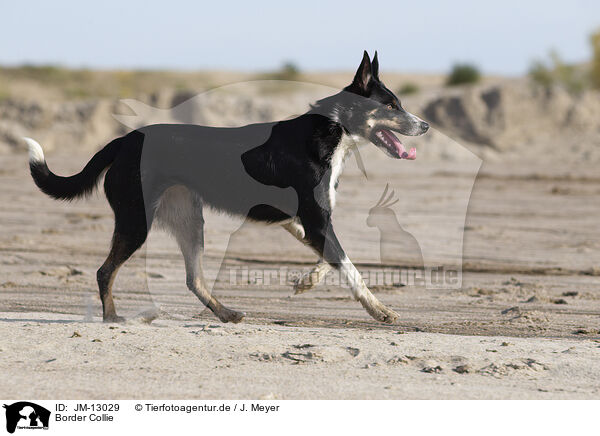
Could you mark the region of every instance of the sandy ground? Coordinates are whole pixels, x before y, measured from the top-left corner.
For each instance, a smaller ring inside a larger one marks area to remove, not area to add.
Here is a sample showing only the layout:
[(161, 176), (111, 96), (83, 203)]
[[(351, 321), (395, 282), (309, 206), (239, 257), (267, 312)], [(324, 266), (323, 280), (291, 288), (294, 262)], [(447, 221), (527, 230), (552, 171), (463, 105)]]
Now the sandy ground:
[[(597, 398), (600, 379), (598, 372), (598, 342), (589, 340), (448, 335), (373, 329), (287, 327), (266, 323), (243, 325), (225, 325), (199, 320), (176, 321), (158, 320), (149, 325), (134, 321), (118, 326), (103, 326), (99, 319), (86, 323), (71, 315), (28, 313), (0, 313), (3, 326), (2, 352), (2, 380), (0, 386), (3, 396), (13, 398), (197, 398), (220, 399), (258, 398), (267, 399), (386, 399), (403, 398), (426, 399), (455, 398)], [(15, 346), (26, 343), (27, 347)]]
[[(242, 325), (224, 325), (202, 308), (185, 288), (182, 261), (174, 245), (150, 251), (136, 255), (121, 271), (114, 289), (117, 310), (130, 319), (124, 326), (99, 323), (100, 307), (94, 274), (106, 255), (112, 229), (112, 214), (101, 193), (87, 201), (67, 204), (52, 201), (39, 193), (28, 176), (25, 155), (0, 155), (0, 251), (0, 391), (3, 397), (22, 398), (463, 398), (597, 398), (600, 387), (600, 334), (599, 327), (600, 179), (594, 166), (565, 167), (559, 163), (485, 163), (474, 186), (465, 226), (463, 284), (459, 289), (429, 289), (401, 284), (373, 287), (373, 292), (402, 316), (397, 326), (375, 324), (343, 287), (325, 285), (296, 297), (289, 284), (252, 283), (233, 287), (220, 275), (214, 291), (224, 304), (248, 313)], [(462, 163), (396, 162), (367, 152), (363, 158), (376, 164), (370, 182), (393, 180), (402, 187), (401, 200), (416, 207), (411, 212), (425, 230), (419, 240), (437, 262), (446, 262), (452, 255), (444, 252), (445, 236), (436, 231), (436, 217), (426, 214), (429, 205), (450, 204), (456, 191), (469, 184), (469, 172)], [(316, 258), (281, 229), (248, 225), (230, 240), (228, 264), (236, 267), (307, 270)], [(378, 252), (363, 214), (382, 194), (350, 167), (343, 177), (334, 222), (343, 245), (359, 269), (372, 266)], [(62, 174), (78, 171), (90, 155), (49, 155), (49, 167)], [(140, 314), (155, 302), (166, 311), (149, 325), (141, 321)], [(218, 225), (207, 229), (207, 269), (214, 268), (211, 240), (219, 234)], [(398, 265), (410, 265), (412, 260), (399, 258)]]

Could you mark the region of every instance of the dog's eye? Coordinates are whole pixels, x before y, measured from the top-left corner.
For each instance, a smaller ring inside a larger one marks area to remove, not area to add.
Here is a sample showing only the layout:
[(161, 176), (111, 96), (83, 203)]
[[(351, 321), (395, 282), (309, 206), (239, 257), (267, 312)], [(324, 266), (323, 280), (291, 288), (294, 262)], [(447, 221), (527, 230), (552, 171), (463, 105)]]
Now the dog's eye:
[(393, 108), (395, 107), (391, 104), (387, 104), (387, 105), (386, 107), (391, 110), (395, 109)]

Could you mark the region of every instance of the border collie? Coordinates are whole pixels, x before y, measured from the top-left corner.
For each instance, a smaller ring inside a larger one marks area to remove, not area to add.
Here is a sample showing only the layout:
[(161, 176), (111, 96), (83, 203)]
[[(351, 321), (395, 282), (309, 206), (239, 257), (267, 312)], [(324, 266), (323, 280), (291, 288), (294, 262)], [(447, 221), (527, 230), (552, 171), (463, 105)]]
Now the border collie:
[(255, 124), (237, 128), (221, 128), (182, 124), (160, 124), (143, 127), (114, 140), (94, 155), (81, 172), (69, 177), (57, 176), (48, 169), (41, 146), (28, 137), (30, 172), (37, 186), (46, 194), (56, 199), (69, 200), (85, 196), (94, 190), (101, 175), (107, 169), (104, 181), (105, 194), (114, 212), (115, 224), (110, 253), (96, 274), (105, 323), (124, 321), (116, 312), (111, 289), (119, 268), (145, 241), (153, 222), (165, 227), (177, 240), (185, 261), (187, 287), (223, 322), (240, 322), (246, 314), (225, 307), (211, 293), (204, 283), (201, 263), (204, 244), (202, 210), (204, 205), (256, 221), (279, 224), (318, 254), (320, 260), (316, 267), (296, 284), (296, 292), (303, 292), (315, 286), (331, 268), (337, 269), (347, 281), (353, 295), (374, 319), (392, 324), (399, 316), (376, 299), (346, 255), (333, 230), (331, 216), (336, 200), (336, 189), (345, 158), (357, 142), (371, 142), (394, 159), (415, 159), (416, 149), (407, 151), (392, 131), (411, 136), (424, 134), (429, 128), (427, 123), (403, 109), (399, 100), (380, 80), (377, 52), (371, 62), (366, 50), (352, 83), (339, 93), (316, 102), (307, 113), (285, 121)]

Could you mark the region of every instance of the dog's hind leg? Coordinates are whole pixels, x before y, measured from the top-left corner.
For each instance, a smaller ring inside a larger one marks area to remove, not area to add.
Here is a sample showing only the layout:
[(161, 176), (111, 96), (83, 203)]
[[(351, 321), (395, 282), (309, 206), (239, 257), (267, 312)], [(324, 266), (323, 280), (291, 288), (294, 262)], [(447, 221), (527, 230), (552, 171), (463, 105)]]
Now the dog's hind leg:
[[(294, 283), (294, 294), (300, 294), (306, 292), (312, 289), (322, 282), (328, 272), (332, 270), (332, 266), (321, 257), (320, 257), (318, 262), (312, 270), (301, 277)], [(285, 229), (297, 239), (305, 245), (309, 245), (305, 238), (305, 232), (303, 226), (299, 223), (295, 221), (291, 221), (281, 226)]]
[[(97, 272), (97, 280), (103, 308), (103, 322), (123, 322), (124, 318), (117, 315), (112, 295), (112, 287), (118, 271), (121, 266), (133, 253), (139, 249), (146, 239), (146, 233), (136, 232), (132, 233), (122, 228), (116, 226), (114, 231), (111, 250), (107, 258), (104, 263)], [(145, 222), (141, 223), (145, 226)]]
[(204, 236), (203, 231), (204, 223), (201, 199), (182, 186), (175, 186), (166, 191), (161, 199), (157, 214), (157, 221), (173, 234), (181, 250), (185, 261), (187, 287), (195, 294), (202, 303), (206, 306), (223, 322), (229, 322), (238, 323), (244, 318), (245, 314), (228, 308), (221, 304), (208, 290), (203, 279), (202, 264), (202, 256), (204, 248)]
[(183, 254), (186, 268), (186, 282), (188, 287), (199, 299), (204, 305), (209, 307), (212, 312), (223, 322), (229, 322), (238, 323), (244, 318), (245, 314), (228, 308), (220, 303), (208, 290), (205, 285), (202, 272), (202, 261), (203, 245), (201, 241), (201, 231), (196, 234), (181, 235), (177, 240)]
[(118, 271), (122, 264), (136, 251), (140, 248), (145, 241), (148, 233), (143, 199), (138, 185), (130, 185), (129, 190), (119, 187), (115, 188), (115, 183), (119, 183), (117, 179), (113, 179), (115, 173), (111, 173), (112, 168), (107, 174), (105, 180), (105, 192), (115, 215), (115, 226), (110, 253), (104, 263), (97, 272), (97, 279), (101, 301), (103, 306), (103, 321), (108, 322), (121, 322), (125, 319), (117, 315), (112, 296), (112, 287)]

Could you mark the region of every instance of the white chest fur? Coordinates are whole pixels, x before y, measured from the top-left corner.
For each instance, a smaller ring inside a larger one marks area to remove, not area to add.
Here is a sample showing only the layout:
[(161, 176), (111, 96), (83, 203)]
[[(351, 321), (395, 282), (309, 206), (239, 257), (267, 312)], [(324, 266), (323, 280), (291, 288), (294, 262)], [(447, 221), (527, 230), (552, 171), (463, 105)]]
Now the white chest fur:
[(329, 200), (331, 209), (335, 208), (336, 200), (336, 186), (343, 169), (345, 161), (350, 151), (360, 140), (358, 137), (345, 134), (344, 133), (331, 158), (331, 173), (329, 181)]

